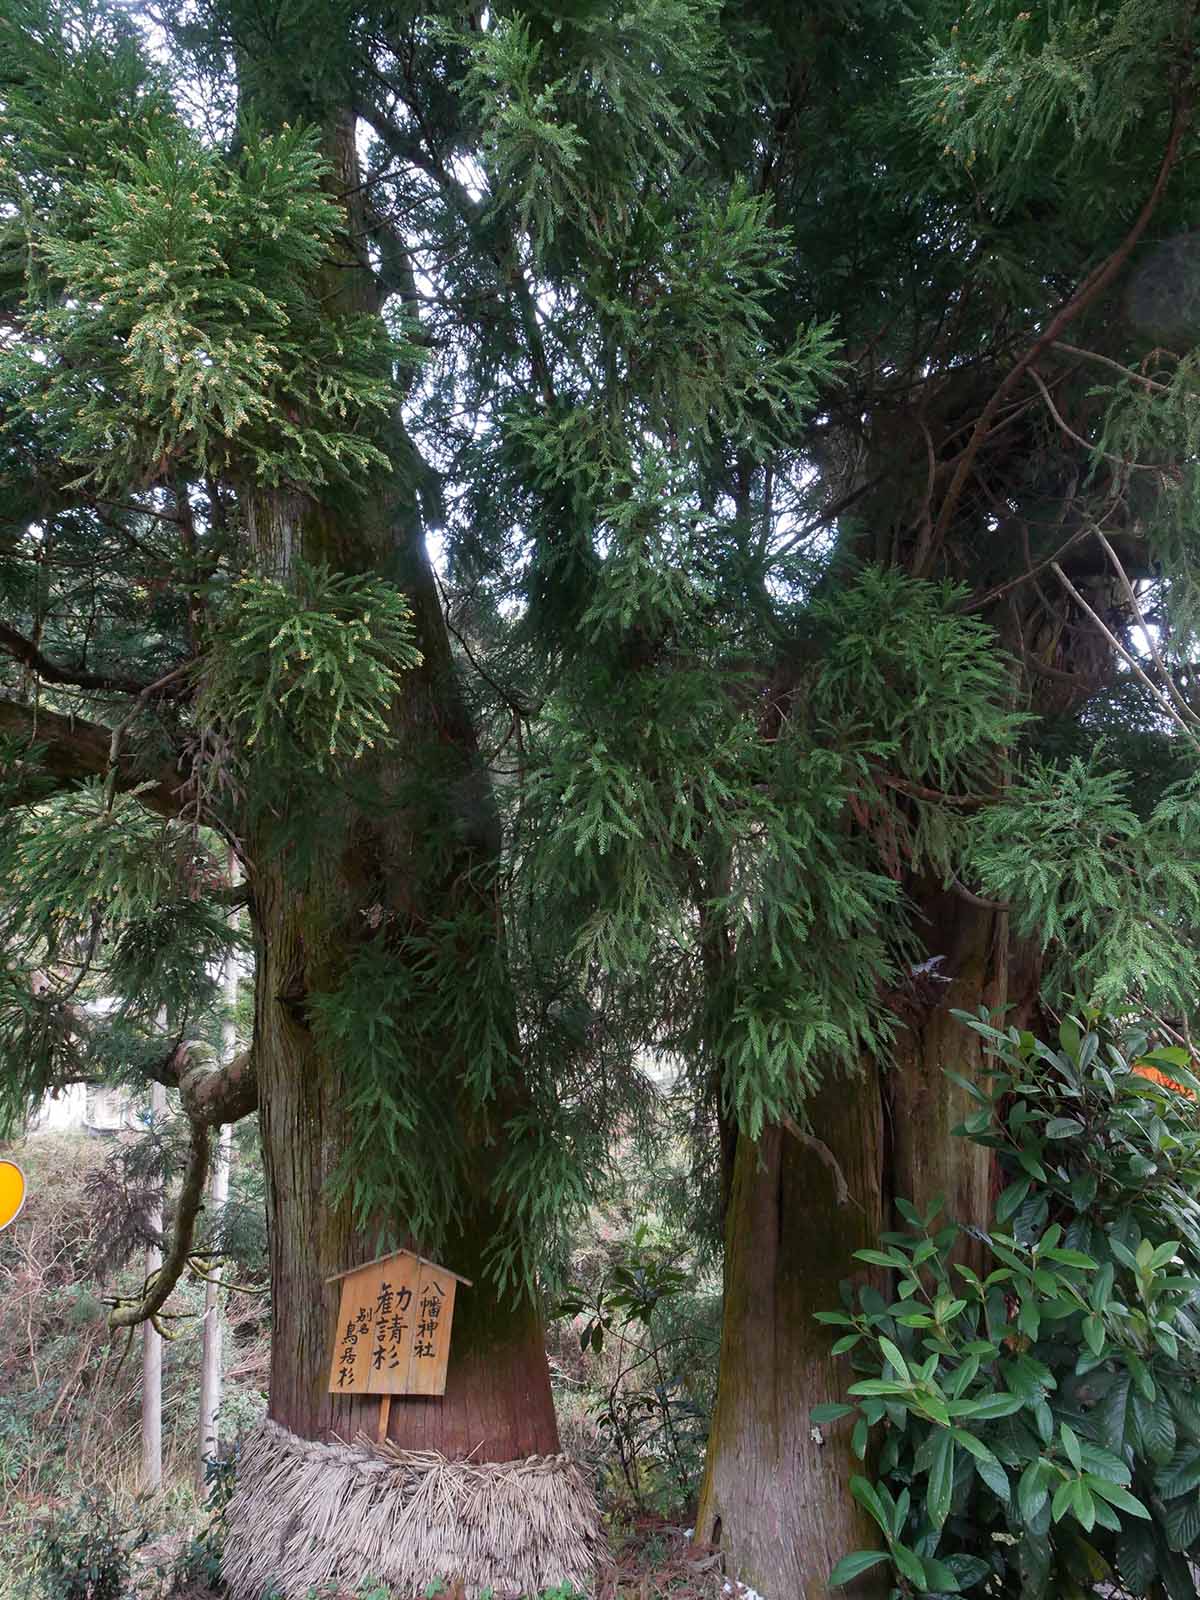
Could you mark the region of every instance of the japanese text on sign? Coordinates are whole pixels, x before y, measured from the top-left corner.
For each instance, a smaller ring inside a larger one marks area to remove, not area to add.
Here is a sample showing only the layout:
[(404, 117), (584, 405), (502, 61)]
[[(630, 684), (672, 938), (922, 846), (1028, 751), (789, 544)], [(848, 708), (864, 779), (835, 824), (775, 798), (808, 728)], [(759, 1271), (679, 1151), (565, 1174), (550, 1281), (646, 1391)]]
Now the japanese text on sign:
[(411, 1254), (402, 1252), (343, 1276), (329, 1387), (331, 1391), (344, 1394), (433, 1395), (444, 1394), (457, 1275)]

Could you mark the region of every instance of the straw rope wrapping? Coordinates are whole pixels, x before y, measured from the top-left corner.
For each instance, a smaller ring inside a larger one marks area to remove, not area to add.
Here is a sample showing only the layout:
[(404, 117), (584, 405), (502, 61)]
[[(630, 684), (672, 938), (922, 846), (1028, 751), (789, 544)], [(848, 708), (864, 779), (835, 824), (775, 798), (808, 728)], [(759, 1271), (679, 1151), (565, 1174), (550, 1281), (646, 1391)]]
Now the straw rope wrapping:
[(435, 1452), (406, 1452), (392, 1445), (322, 1443), (304, 1440), (267, 1420), (247, 1440), (239, 1461), (238, 1486), (228, 1507), (223, 1576), (231, 1600), (261, 1600), (270, 1593), (301, 1600), (314, 1588), (331, 1585), (352, 1592), (368, 1579), (388, 1587), (397, 1600), (421, 1596), (433, 1579), (461, 1583), (469, 1600), (490, 1586), (499, 1600), (569, 1583), (578, 1591), (589, 1592), (605, 1547), (594, 1496), (581, 1469), (566, 1455), (536, 1456), (505, 1463), (454, 1462)]

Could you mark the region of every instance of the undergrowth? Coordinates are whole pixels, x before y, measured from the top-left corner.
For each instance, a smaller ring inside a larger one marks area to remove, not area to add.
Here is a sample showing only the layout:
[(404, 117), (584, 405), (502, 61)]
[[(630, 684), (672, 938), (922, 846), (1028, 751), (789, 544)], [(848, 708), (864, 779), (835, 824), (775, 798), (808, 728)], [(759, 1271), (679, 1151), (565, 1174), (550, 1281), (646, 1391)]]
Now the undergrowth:
[[(40, 1134), (6, 1151), (23, 1169), (29, 1190), (19, 1224), (0, 1234), (0, 1596), (36, 1595), (38, 1600), (108, 1600), (103, 1578), (92, 1579), (92, 1588), (72, 1587), (72, 1564), (126, 1570), (139, 1596), (165, 1592), (178, 1554), (205, 1522), (204, 1491), (197, 1481), (197, 1406), (204, 1284), (185, 1280), (171, 1297), (171, 1337), (163, 1349), (163, 1491), (151, 1499), (140, 1494), (141, 1339), (109, 1338), (106, 1299), (131, 1287), (141, 1274), (138, 1262), (120, 1269), (103, 1267), (112, 1240), (100, 1237), (96, 1186), (119, 1145), (114, 1136)], [(263, 1305), (259, 1297), (226, 1296), (224, 1336), (225, 1378), (221, 1419), (223, 1441), (249, 1424), (263, 1409), (269, 1357)]]

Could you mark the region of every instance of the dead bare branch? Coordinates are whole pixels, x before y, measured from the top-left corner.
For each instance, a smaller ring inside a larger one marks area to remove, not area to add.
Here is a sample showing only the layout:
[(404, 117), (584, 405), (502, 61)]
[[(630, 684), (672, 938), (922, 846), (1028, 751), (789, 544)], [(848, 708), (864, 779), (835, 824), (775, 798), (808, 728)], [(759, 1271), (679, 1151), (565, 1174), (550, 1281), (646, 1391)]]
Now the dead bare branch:
[(1200, 740), (1189, 723), (1182, 718), (1172, 703), (1152, 681), (1139, 663), (1074, 586), (1056, 561), (1052, 567), (1064, 587), (1151, 694), (1170, 720), (1176, 724), (1195, 749), (1200, 754)]

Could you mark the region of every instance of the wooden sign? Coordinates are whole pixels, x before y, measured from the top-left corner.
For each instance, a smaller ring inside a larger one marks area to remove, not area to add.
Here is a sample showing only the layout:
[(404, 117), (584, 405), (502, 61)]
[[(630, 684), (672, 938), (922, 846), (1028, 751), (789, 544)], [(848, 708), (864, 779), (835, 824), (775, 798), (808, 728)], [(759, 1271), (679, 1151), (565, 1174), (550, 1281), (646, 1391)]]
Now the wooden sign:
[(340, 1394), (405, 1395), (444, 1395), (456, 1288), (459, 1283), (470, 1286), (470, 1280), (413, 1253), (402, 1250), (326, 1280), (343, 1283), (330, 1372), (329, 1391)]
[(26, 1194), (26, 1185), (22, 1170), (14, 1163), (6, 1159), (0, 1161), (0, 1231), (14, 1221), (22, 1209)]

